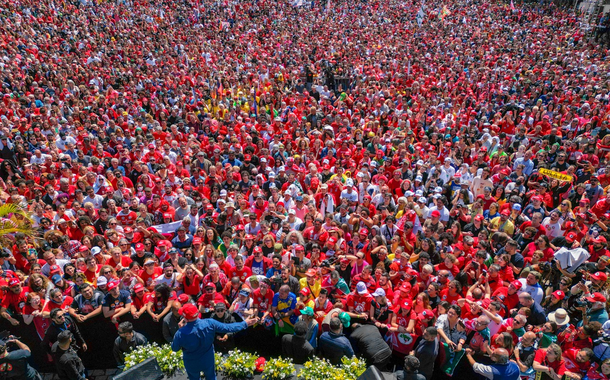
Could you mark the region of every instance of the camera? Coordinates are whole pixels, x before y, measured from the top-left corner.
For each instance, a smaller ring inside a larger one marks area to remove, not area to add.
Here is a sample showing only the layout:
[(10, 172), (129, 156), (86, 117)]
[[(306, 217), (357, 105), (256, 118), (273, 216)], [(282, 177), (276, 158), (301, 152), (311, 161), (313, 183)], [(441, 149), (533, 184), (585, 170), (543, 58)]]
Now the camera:
[(587, 306), (591, 303), (586, 300), (587, 299), (578, 299), (574, 301), (574, 306), (579, 308)]

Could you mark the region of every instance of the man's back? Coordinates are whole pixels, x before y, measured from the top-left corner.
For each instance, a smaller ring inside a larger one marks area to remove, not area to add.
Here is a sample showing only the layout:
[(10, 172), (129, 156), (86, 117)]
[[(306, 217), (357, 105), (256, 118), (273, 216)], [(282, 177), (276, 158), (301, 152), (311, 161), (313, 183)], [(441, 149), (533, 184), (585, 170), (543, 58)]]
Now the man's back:
[(292, 358), (295, 364), (303, 364), (311, 358), (314, 354), (314, 349), (312, 345), (303, 337), (298, 336), (294, 335), (284, 335), (282, 338), (282, 355), (288, 358)]
[(391, 356), (391, 349), (384, 340), (376, 326), (370, 325), (363, 325), (355, 328), (350, 337), (350, 340), (356, 344), (360, 353), (368, 360), (379, 359), (386, 356)]
[(321, 356), (328, 359), (332, 364), (336, 365), (341, 363), (341, 357), (346, 356), (349, 358), (353, 357), (354, 353), (350, 342), (343, 334), (339, 334), (332, 332), (324, 332), (319, 339), (319, 350)]

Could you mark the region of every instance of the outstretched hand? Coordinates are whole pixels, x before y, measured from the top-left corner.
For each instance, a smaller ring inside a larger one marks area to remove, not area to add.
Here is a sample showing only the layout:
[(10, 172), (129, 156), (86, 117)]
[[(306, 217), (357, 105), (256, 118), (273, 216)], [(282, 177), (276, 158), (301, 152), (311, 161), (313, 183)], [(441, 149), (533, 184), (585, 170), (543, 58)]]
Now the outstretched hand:
[(259, 322), (260, 320), (260, 318), (256, 317), (248, 317), (245, 321), (249, 327)]

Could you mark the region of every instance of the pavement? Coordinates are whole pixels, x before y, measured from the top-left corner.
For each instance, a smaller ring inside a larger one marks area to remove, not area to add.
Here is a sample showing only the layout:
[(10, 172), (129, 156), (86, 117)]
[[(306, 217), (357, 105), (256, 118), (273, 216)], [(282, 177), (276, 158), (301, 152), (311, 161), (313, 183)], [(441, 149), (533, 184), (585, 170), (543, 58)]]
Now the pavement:
[[(89, 371), (87, 379), (90, 380), (110, 380), (120, 371), (116, 368), (114, 369), (99, 370), (95, 370)], [(52, 373), (42, 373), (43, 380), (59, 380), (59, 378), (56, 374)]]

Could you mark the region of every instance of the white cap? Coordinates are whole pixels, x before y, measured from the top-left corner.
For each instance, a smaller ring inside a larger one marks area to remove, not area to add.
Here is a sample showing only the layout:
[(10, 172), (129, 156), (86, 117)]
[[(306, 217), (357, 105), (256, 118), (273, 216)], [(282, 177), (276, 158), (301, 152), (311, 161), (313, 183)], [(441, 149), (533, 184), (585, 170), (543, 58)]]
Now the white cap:
[(425, 197), (420, 197), (418, 200), (418, 202), (423, 203), (425, 204), (427, 200), (426, 199)]
[(100, 253), (101, 252), (101, 248), (96, 246), (91, 249), (91, 251), (92, 255), (96, 255)]
[(223, 189), (223, 190), (220, 191), (220, 196), (225, 196), (227, 195), (227, 191)]
[(296, 210), (294, 209), (290, 209), (289, 211), (288, 209), (288, 214), (292, 214), (296, 215)]
[(351, 179), (347, 179), (346, 182), (346, 186), (351, 187), (354, 185), (353, 180), (350, 178)]

